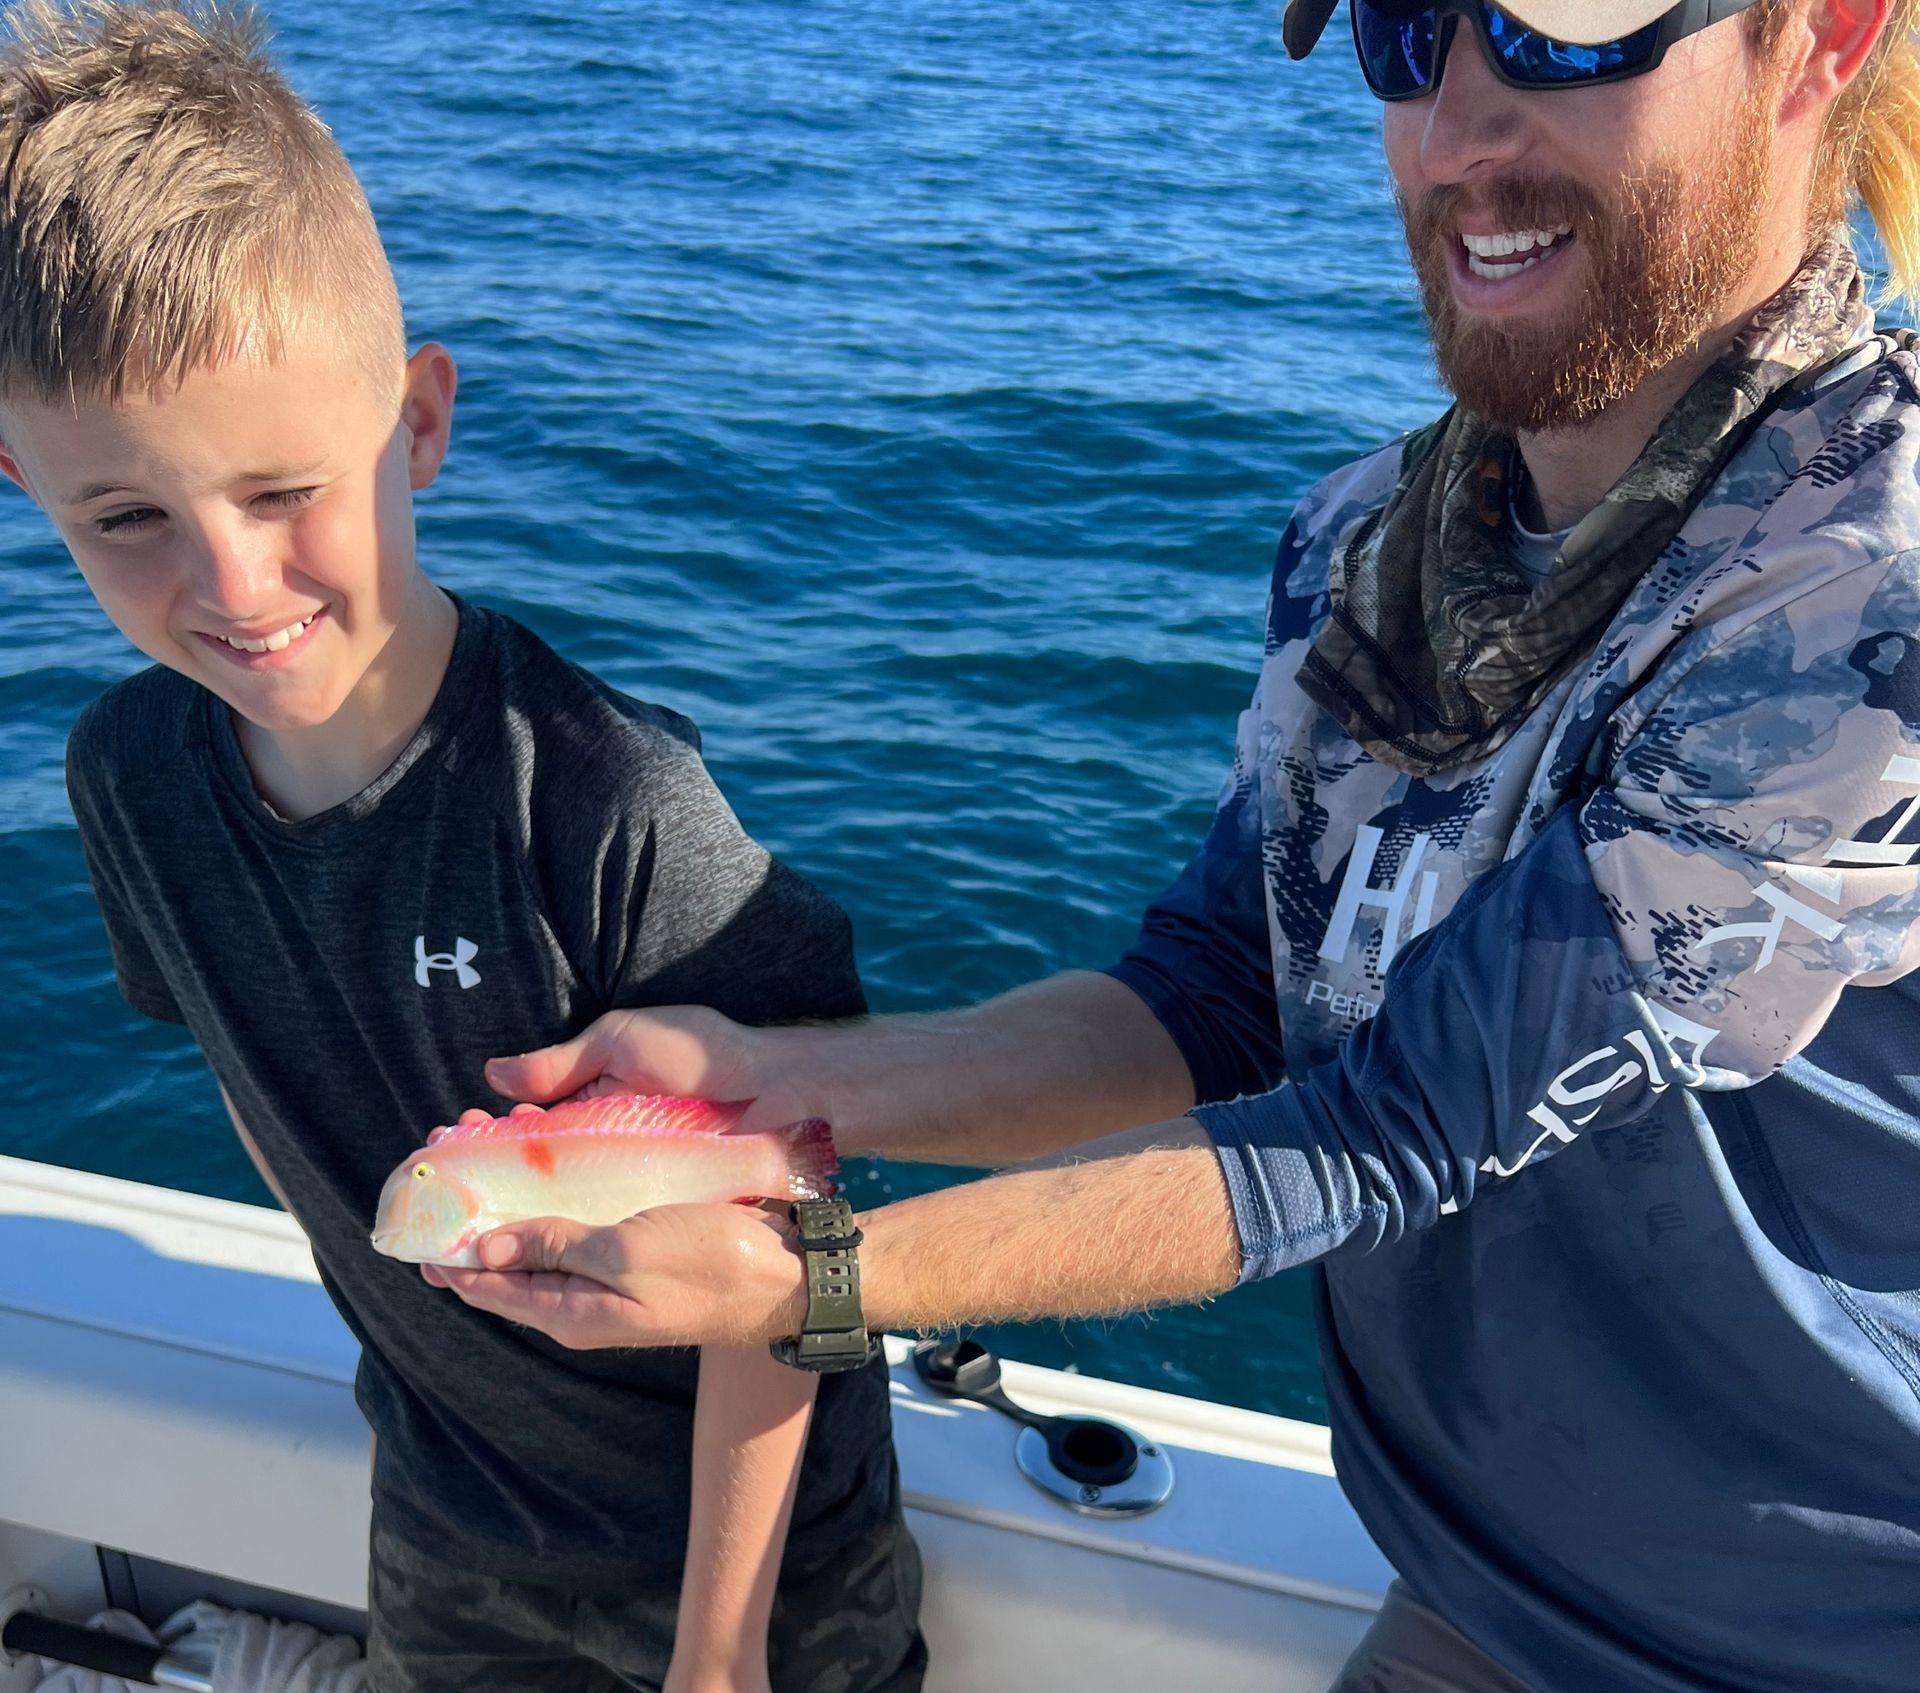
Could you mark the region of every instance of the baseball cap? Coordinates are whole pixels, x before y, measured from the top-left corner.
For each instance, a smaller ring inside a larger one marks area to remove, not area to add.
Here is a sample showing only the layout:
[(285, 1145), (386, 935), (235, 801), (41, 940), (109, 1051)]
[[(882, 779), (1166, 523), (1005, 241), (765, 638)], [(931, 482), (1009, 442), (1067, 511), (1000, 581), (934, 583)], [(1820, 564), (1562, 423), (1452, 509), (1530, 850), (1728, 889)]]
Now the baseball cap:
[[(1499, 0), (1500, 9), (1517, 23), (1563, 42), (1576, 45), (1593, 45), (1618, 40), (1662, 18), (1674, 6), (1675, 0)], [(1315, 47), (1339, 0), (1290, 0), (1283, 20), (1283, 39), (1290, 57), (1302, 59)]]

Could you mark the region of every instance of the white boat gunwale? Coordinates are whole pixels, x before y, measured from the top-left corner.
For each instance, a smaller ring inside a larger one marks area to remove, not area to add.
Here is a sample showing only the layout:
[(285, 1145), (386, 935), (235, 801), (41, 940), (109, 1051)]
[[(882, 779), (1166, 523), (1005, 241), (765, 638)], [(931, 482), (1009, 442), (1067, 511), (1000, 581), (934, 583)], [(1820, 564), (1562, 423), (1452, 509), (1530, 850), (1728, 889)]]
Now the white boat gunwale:
[[(366, 1431), (351, 1397), (355, 1344), (326, 1299), (299, 1228), (283, 1213), (0, 1156), (0, 1590), (35, 1575), (8, 1565), (48, 1560), (47, 1546), (93, 1545), (350, 1610), (364, 1588)], [(1170, 1449), (1178, 1475), (1172, 1500), (1152, 1516), (1114, 1523), (1080, 1517), (1039, 1494), (1012, 1465), (1013, 1429), (991, 1411), (933, 1396), (908, 1365), (909, 1341), (888, 1337), (904, 1496), (930, 1569), (925, 1623), (937, 1667), (928, 1689), (978, 1687), (1006, 1674), (1060, 1691), (1162, 1686), (1173, 1663), (1186, 1684), (1277, 1693), (1319, 1693), (1377, 1606), (1391, 1572), (1337, 1490), (1325, 1428), (1011, 1361), (1003, 1365), (1008, 1391), (1037, 1410), (1111, 1416)], [(283, 1532), (289, 1514), (303, 1523), (303, 1536)]]

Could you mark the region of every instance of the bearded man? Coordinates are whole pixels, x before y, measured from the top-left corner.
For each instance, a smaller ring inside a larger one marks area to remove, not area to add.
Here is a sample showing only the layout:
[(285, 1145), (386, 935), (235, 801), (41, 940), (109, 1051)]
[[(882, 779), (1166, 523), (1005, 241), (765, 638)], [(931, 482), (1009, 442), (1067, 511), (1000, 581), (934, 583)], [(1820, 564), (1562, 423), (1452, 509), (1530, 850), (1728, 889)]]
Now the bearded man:
[[(1875, 330), (1843, 215), (1862, 196), (1908, 292), (1920, 274), (1920, 64), (1916, 0), (1353, 0), (1352, 16), (1453, 410), (1311, 490), (1280, 543), (1260, 680), (1212, 833), (1111, 972), (1066, 975), (958, 1014), (754, 1032), (688, 1008), (614, 1013), (568, 1045), (492, 1068), (496, 1091), (544, 1101), (583, 1086), (759, 1098), (758, 1122), (819, 1111), (851, 1151), (986, 1164), (1043, 1158), (1134, 1123), (1149, 1127), (1062, 1159), (862, 1216), (868, 1322), (903, 1327), (1140, 1308), (1314, 1263), (1334, 1454), (1343, 1486), (1403, 1579), (1338, 1685), (1343, 1691), (1535, 1689), (1535, 1693), (1909, 1693), (1920, 1681), (1920, 912), (1920, 405), (1909, 337)], [(727, 1207), (686, 1207), (597, 1232), (545, 1222), (491, 1236), (484, 1256), (510, 1272), (430, 1272), (470, 1301), (580, 1346), (778, 1338), (806, 1324), (801, 1260), (780, 1223)], [(1335, 0), (1291, 0), (1285, 38), (1297, 56), (1316, 44)]]

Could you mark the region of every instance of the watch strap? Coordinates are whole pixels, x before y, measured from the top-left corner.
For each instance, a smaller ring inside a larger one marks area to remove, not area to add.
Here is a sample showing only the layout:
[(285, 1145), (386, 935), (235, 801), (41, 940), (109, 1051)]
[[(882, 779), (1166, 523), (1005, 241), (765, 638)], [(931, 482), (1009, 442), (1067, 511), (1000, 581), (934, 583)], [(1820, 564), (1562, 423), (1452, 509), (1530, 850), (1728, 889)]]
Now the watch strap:
[(857, 1248), (863, 1238), (847, 1200), (835, 1199), (794, 1202), (789, 1208), (789, 1218), (794, 1228), (793, 1246), (801, 1254), (805, 1268), (808, 1309), (799, 1335), (771, 1343), (774, 1357), (796, 1368), (828, 1373), (862, 1367), (877, 1348), (867, 1331), (861, 1303)]

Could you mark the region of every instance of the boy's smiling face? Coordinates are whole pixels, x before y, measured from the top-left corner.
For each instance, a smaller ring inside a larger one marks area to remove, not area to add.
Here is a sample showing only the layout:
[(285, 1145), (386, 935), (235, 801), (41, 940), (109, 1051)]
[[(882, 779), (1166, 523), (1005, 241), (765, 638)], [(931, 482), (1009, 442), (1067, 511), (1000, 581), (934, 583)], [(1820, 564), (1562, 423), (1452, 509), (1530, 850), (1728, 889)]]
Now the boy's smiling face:
[(0, 406), (0, 468), (47, 510), (103, 609), (126, 637), (151, 659), (200, 682), (268, 737), (298, 736), (334, 720), (393, 642), (423, 615), (428, 589), (416, 566), (411, 492), (431, 482), (446, 452), (455, 384), (452, 360), (431, 344), (408, 361), (399, 393), (383, 393), (351, 350), (316, 334), (293, 335), (274, 361), (246, 358), (189, 373), (176, 387), (69, 404), (14, 399)]

